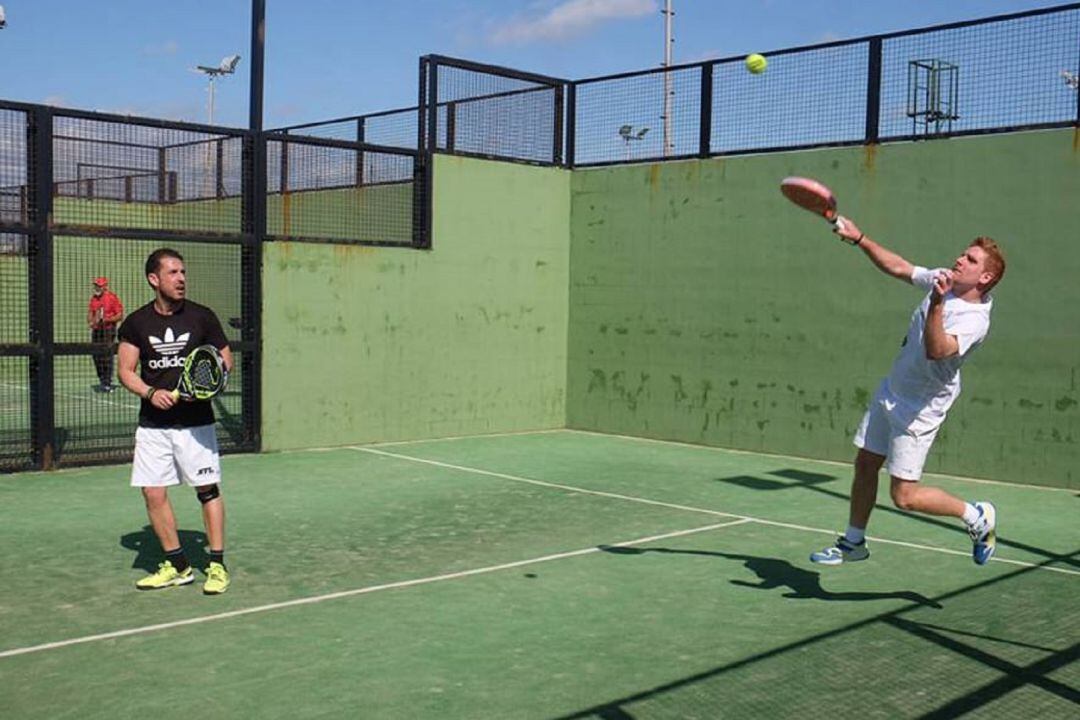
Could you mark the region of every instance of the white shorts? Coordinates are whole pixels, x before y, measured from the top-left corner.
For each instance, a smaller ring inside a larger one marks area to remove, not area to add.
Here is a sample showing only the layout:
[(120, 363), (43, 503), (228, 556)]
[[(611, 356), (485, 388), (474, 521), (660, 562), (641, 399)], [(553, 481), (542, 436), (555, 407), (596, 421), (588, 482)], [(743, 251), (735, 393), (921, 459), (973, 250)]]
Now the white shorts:
[(883, 384), (871, 401), (870, 406), (861, 421), (854, 438), (854, 444), (861, 449), (886, 457), (886, 466), (890, 475), (905, 480), (916, 481), (920, 479), (929, 452), (937, 433), (938, 426), (922, 432), (911, 429), (910, 413), (902, 413), (895, 399), (891, 398)]
[(219, 453), (214, 424), (187, 428), (153, 428), (139, 427), (136, 432), (136, 440), (131, 479), (131, 485), (135, 487), (166, 487), (185, 483), (190, 486), (197, 487), (218, 483), (220, 479), (220, 466)]

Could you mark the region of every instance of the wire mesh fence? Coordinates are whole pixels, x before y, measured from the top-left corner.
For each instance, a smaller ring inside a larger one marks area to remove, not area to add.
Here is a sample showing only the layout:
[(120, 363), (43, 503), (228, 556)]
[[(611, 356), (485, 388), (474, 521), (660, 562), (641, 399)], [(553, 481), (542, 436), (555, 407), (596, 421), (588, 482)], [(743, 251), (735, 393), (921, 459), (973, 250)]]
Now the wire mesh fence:
[(418, 149), (418, 106), (411, 107), (312, 123), (284, 127), (271, 131), (275, 133), (369, 143), (373, 145), (414, 150)]
[(429, 78), (424, 108), (428, 145), (434, 150), (458, 154), (545, 164), (562, 163), (564, 100), (565, 82), (558, 79), (441, 56), (428, 56)]
[(418, 152), (373, 146), (365, 143), (275, 134), (267, 139), (267, 235), (269, 239), (309, 240), (403, 246), (423, 244), (416, 224), (423, 196)]
[(995, 21), (886, 37), (883, 41), (880, 136), (884, 139), (1075, 122), (1079, 119), (1077, 91), (1066, 80), (1076, 76), (1080, 62), (1080, 7)]
[(740, 57), (582, 80), (572, 83), (573, 109), (568, 124), (569, 165), (582, 166), (814, 147), (1064, 126), (1080, 122), (1080, 3), (1042, 10), (769, 53), (767, 72), (750, 74)]
[[(131, 454), (140, 399), (118, 388), (116, 373), (116, 329), (124, 317), (153, 298), (145, 273), (145, 259), (156, 247), (170, 246), (186, 257), (188, 298), (212, 308), (221, 320), (237, 358), (233, 391), (215, 400), (226, 452), (258, 448), (258, 304), (252, 293), (259, 266), (250, 234), (254, 204), (247, 198), (254, 172), (249, 132), (10, 103), (0, 106), (0, 293), (4, 311), (0, 316), (0, 471), (124, 460)], [(94, 311), (92, 301), (105, 293), (115, 296), (121, 319), (113, 321)]]
[(61, 225), (133, 228), (177, 232), (237, 234), (241, 226), (241, 203), (220, 201), (239, 198), (243, 182), (242, 135), (198, 131), (183, 127), (145, 124), (132, 120), (97, 119), (88, 115), (66, 116), (58, 110), (53, 122), (53, 154), (54, 224)]

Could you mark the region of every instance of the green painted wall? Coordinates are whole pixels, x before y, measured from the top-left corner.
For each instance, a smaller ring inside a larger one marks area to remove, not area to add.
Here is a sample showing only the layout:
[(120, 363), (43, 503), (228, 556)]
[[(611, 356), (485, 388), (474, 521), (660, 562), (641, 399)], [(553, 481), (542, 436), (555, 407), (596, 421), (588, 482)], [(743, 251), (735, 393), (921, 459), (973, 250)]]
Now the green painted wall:
[(567, 423), (573, 427), (844, 461), (854, 456), (850, 438), (872, 392), (889, 367), (921, 292), (876, 272), (861, 253), (835, 240), (822, 222), (786, 203), (776, 188), (781, 177), (797, 174), (818, 177), (832, 186), (846, 211), (871, 235), (914, 262), (926, 265), (950, 264), (971, 238), (984, 233), (1000, 240), (1009, 259), (1008, 275), (997, 290), (990, 338), (964, 367), (964, 389), (933, 449), (927, 470), (1031, 483), (1080, 488), (1080, 312), (1080, 254), (1075, 247), (1080, 231), (1080, 154), (1072, 130), (882, 146), (873, 150), (852, 148), (580, 171), (573, 173)]
[(439, 156), (435, 166), (433, 251), (299, 243), (268, 243), (264, 249), (264, 351), (263, 444), (270, 450), (412, 438), (561, 427), (565, 420), (569, 266), (570, 174), (561, 170)]

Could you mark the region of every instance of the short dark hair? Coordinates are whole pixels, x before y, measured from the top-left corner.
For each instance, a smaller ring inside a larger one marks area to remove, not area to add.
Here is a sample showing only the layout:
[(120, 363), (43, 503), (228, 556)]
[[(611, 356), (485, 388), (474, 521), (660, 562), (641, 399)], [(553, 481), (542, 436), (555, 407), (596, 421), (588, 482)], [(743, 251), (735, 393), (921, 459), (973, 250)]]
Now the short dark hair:
[(156, 274), (160, 267), (161, 259), (168, 257), (172, 257), (184, 263), (182, 255), (177, 251), (170, 248), (163, 247), (152, 252), (148, 257), (145, 266), (145, 275)]

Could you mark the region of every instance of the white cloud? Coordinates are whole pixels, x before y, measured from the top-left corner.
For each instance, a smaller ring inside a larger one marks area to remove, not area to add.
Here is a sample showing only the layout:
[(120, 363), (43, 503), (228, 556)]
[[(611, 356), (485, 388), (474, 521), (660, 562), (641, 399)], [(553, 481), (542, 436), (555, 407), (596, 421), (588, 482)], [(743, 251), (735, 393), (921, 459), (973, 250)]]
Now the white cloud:
[(606, 21), (640, 17), (658, 12), (656, 0), (565, 0), (540, 16), (516, 17), (495, 26), (490, 37), (491, 42), (498, 44), (539, 41), (557, 41), (580, 35)]
[(43, 104), (56, 107), (64, 107), (69, 106), (65, 96), (53, 94), (45, 97), (42, 102)]
[(179, 43), (175, 40), (168, 40), (162, 43), (147, 45), (143, 47), (142, 51), (144, 55), (153, 56), (169, 56), (176, 55), (179, 49)]

